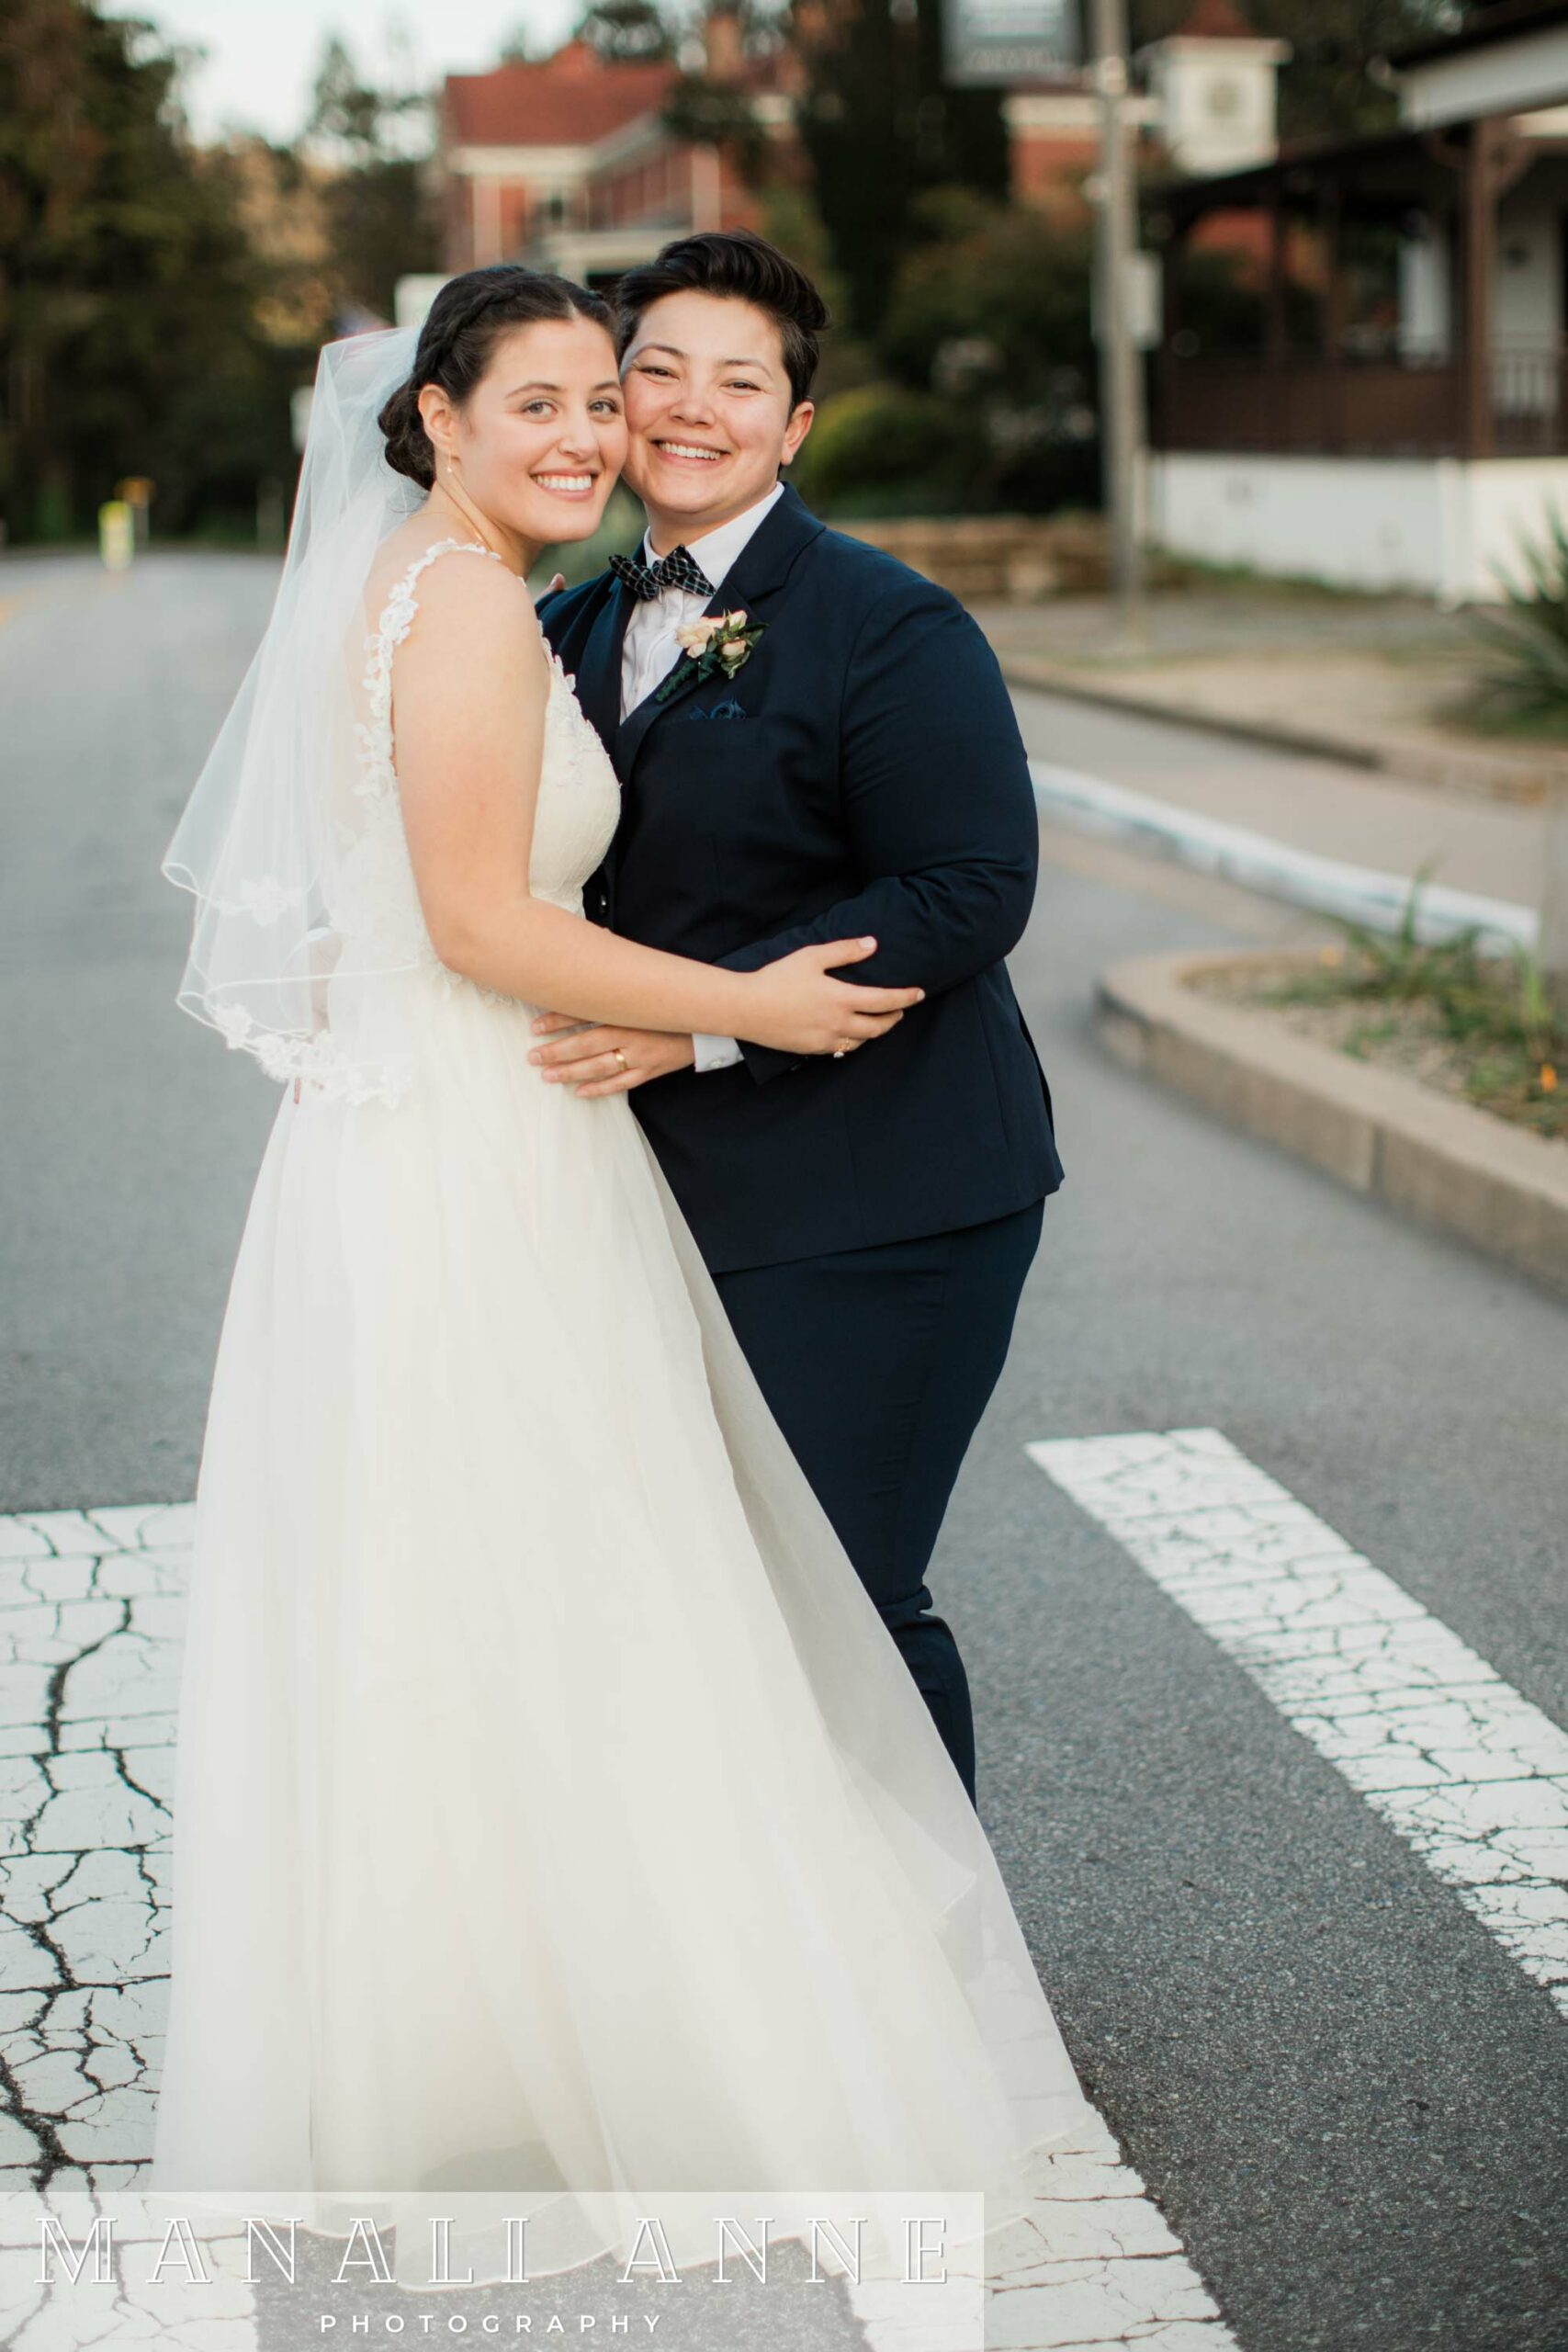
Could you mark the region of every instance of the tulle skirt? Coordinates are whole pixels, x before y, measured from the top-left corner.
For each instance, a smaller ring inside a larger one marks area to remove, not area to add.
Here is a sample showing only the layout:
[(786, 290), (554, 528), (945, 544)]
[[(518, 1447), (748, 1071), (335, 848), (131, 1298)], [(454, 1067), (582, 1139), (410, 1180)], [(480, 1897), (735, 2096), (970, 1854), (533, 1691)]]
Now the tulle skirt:
[(367, 2214), (394, 2222), (479, 2191), (526, 2220), (533, 2275), (622, 2249), (649, 2191), (980, 2191), (991, 2226), (1028, 2205), (1034, 2157), (1093, 2122), (978, 1821), (900, 1657), (767, 1409), (626, 1097), (582, 1102), (527, 1062), (529, 1010), (413, 973), (378, 989), (374, 1019), (394, 1024), (414, 1080), (398, 1106), (285, 1096), (261, 1168), (227, 1306), (200, 1475), (175, 1764), (170, 2009), (149, 2188), (197, 2209), (297, 2218), (328, 2232)]

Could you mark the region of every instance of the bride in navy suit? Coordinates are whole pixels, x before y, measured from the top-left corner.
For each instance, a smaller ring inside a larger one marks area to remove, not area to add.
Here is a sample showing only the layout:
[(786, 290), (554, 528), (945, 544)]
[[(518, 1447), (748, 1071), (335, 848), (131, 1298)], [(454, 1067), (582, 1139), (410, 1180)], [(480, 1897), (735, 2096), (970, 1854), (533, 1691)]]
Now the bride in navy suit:
[(610, 851), (586, 893), (589, 914), (632, 940), (750, 973), (800, 947), (864, 933), (879, 943), (856, 977), (925, 989), (925, 1001), (876, 1041), (841, 1056), (798, 1057), (744, 1041), (574, 1023), (567, 1006), (541, 1024), (546, 1074), (589, 1095), (629, 1090), (643, 1130), (690, 1225), (761, 1391), (920, 1689), (972, 1799), (975, 1793), (974, 1724), (963, 1661), (924, 1577), (963, 1456), (1000, 1372), (1048, 1195), (1062, 1182), (1048, 1088), (1002, 961), (1026, 927), (1038, 872), (1037, 820), (1024, 750), (995, 656), (955, 598), (879, 550), (825, 527), (779, 478), (807, 437), (824, 304), (806, 277), (775, 248), (746, 232), (683, 237), (621, 281), (619, 329), (631, 482), (649, 517), (639, 554), (545, 604), (541, 618), (621, 779), (622, 812)]

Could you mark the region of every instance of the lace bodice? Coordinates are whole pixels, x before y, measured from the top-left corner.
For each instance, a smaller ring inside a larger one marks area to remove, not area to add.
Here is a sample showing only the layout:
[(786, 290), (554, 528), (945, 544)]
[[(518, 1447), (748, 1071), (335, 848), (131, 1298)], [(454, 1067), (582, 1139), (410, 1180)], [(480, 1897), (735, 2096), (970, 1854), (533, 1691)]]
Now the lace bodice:
[[(344, 944), (343, 963), (383, 967), (412, 960), (450, 988), (471, 985), (439, 963), (425, 927), (402, 823), (395, 764), (392, 710), (394, 655), (411, 629), (417, 609), (416, 582), (428, 566), (448, 553), (469, 552), (499, 562), (502, 559), (481, 543), (448, 538), (428, 547), (396, 581), (365, 644), (367, 662), (362, 682), (363, 714), (356, 726), (358, 760), (350, 824), (353, 841), (340, 865), (335, 927)], [(571, 680), (551, 650), (543, 754), (529, 864), (530, 892), (581, 914), (583, 886), (604, 856), (619, 816), (619, 785), (607, 753), (577, 702)]]

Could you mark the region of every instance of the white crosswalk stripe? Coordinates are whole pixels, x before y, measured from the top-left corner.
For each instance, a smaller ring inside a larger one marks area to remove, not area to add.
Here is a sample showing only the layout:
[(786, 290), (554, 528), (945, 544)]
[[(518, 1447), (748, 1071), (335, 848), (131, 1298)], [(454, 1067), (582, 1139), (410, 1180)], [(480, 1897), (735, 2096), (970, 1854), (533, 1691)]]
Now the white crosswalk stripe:
[(1393, 1581), (1213, 1428), (1039, 1442), (1025, 1450), (1255, 1681), (1291, 1723), (1411, 1846), (1568, 2018), (1568, 1735)]
[[(132, 2214), (138, 2172), (148, 2157), (166, 1995), (167, 1871), (178, 1668), (194, 1508), (184, 1505), (0, 1516), (0, 2055), (10, 2110), (0, 2114), (0, 2247), (38, 2246), (37, 2184), (45, 2173), (57, 2198), (93, 2188), (112, 2212), (121, 2191)], [(985, 2344), (1004, 2352), (1236, 2352), (1214, 2301), (1104, 2124), (1086, 2145), (1056, 2149), (1043, 2159), (1035, 2212), (992, 2245)], [(868, 2286), (855, 2300), (874, 2352), (929, 2352), (924, 2340)], [(255, 2314), (231, 2278), (222, 2312), (236, 2346), (253, 2343)], [(55, 2344), (70, 2319), (56, 2303), (34, 2313)], [(45, 2291), (35, 2287), (7, 2312), (17, 2322)]]

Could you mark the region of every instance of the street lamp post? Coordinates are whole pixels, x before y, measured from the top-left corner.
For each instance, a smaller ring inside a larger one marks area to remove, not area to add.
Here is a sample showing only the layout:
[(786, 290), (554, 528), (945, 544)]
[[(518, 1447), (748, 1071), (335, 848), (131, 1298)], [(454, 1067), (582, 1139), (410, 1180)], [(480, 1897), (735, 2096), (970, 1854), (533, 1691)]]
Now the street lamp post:
[(1119, 631), (1124, 638), (1135, 635), (1142, 627), (1144, 578), (1139, 512), (1145, 427), (1142, 362), (1132, 319), (1132, 258), (1135, 244), (1135, 182), (1124, 107), (1128, 85), (1125, 0), (1093, 0), (1094, 74), (1100, 107), (1100, 191), (1096, 215), (1096, 322), (1100, 351), (1102, 476), (1110, 536), (1111, 584)]

